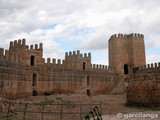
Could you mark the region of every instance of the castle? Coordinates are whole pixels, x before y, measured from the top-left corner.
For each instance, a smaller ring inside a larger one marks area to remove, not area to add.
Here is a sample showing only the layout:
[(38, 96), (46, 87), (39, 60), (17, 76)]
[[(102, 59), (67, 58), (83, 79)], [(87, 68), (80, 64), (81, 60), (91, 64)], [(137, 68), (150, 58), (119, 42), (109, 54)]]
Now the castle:
[(29, 96), (34, 95), (48, 95), (56, 93), (76, 93), (92, 95), (101, 93), (105, 93), (109, 92), (112, 88), (116, 75), (115, 71), (113, 69), (103, 65), (99, 65), (91, 64), (91, 53), (81, 54), (79, 50), (67, 53), (65, 53), (65, 58), (64, 60), (47, 58), (47, 63), (43, 57), (43, 43), (28, 46), (25, 39), (21, 40), (15, 40), (14, 42), (10, 42), (9, 50), (5, 50), (5, 55), (2, 47), (0, 50), (0, 89), (1, 95), (7, 97), (12, 98)]
[(126, 35), (118, 34), (112, 35), (108, 41), (109, 43), (109, 66), (94, 64), (91, 63), (91, 53), (87, 53), (81, 54), (79, 50), (67, 53), (66, 51), (64, 60), (47, 58), (47, 63), (43, 57), (43, 43), (28, 46), (25, 39), (12, 41), (10, 43), (9, 50), (5, 50), (5, 53), (3, 48), (0, 48), (0, 95), (9, 98), (25, 97), (29, 96), (44, 95), (49, 95), (57, 93), (85, 94), (89, 95), (105, 94), (120, 93), (127, 92), (127, 100), (128, 104), (146, 104), (151, 105), (156, 103), (160, 105), (160, 82), (157, 80), (160, 80), (160, 63), (153, 65), (153, 64), (146, 66), (145, 51), (144, 36), (141, 34), (131, 34)]

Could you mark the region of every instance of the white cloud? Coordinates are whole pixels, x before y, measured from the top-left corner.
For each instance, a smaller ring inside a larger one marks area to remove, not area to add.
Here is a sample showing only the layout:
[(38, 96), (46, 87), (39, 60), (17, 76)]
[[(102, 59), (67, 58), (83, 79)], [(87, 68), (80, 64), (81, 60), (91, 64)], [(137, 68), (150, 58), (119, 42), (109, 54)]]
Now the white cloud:
[[(108, 45), (107, 41), (112, 34), (119, 33), (128, 33), (135, 32), (144, 34), (146, 39), (146, 50), (153, 47), (157, 48), (160, 47), (159, 39), (160, 37), (160, 27), (158, 27), (160, 24), (160, 1), (140, 0), (123, 0), (119, 1), (115, 0), (83, 0), (79, 1), (71, 0), (34, 0), (30, 1), (18, 0), (12, 0), (8, 1), (4, 0), (0, 0), (0, 37), (1, 46), (7, 48), (9, 41), (16, 39), (23, 38), (27, 38), (27, 43), (31, 44), (39, 42), (43, 42), (45, 48), (44, 53), (44, 57), (52, 57), (63, 58), (64, 56), (65, 48), (61, 48), (62, 44), (55, 40), (55, 38), (60, 36), (69, 42), (76, 43), (75, 46), (66, 46), (68, 47), (97, 51), (101, 50), (106, 51)], [(86, 34), (71, 34), (71, 31), (78, 28), (81, 28), (86, 31), (89, 30)], [(55, 24), (54, 28), (43, 29), (42, 26), (53, 25)], [(106, 57), (101, 56), (103, 60), (100, 61), (106, 61)], [(146, 55), (153, 56), (146, 59), (153, 58), (157, 55), (151, 55)], [(149, 62), (154, 62), (154, 59), (150, 59)]]
[(151, 54), (148, 54), (146, 57), (146, 61), (149, 63), (156, 63), (160, 62), (160, 58), (159, 54), (153, 54), (155, 53)]

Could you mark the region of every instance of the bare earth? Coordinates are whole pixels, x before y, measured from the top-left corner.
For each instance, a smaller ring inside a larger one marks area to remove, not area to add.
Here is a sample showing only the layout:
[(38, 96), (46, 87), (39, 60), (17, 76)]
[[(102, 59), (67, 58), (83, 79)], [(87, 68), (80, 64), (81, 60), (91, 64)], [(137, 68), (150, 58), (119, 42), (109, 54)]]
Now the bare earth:
[[(32, 96), (27, 98), (17, 99), (13, 101), (20, 102), (31, 102), (29, 103), (35, 102), (33, 103), (43, 101), (47, 99), (48, 100), (54, 100), (54, 103), (59, 103), (57, 104), (66, 103), (78, 103), (91, 104), (100, 103), (102, 106), (102, 110), (103, 120), (160, 120), (160, 109), (155, 109), (138, 107), (126, 107), (125, 102), (126, 104), (126, 94), (112, 95), (101, 95), (89, 97), (87, 95), (75, 94), (64, 94), (60, 95), (42, 96)], [(133, 116), (134, 115), (136, 116)]]
[(122, 94), (120, 95), (101, 95), (92, 97), (93, 100), (97, 101), (102, 104), (103, 112), (103, 120), (160, 120), (160, 109), (154, 109), (156, 108), (150, 109), (152, 108), (135, 107), (128, 107), (124, 104), (126, 104), (126, 94)]

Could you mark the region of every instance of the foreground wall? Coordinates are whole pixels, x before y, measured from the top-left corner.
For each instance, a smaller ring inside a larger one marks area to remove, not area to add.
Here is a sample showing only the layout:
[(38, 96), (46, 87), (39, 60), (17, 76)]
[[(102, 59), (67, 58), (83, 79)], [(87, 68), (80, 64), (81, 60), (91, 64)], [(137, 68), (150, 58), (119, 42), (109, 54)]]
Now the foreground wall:
[(137, 69), (134, 74), (130, 76), (126, 79), (128, 82), (127, 99), (127, 104), (130, 105), (147, 106), (160, 106), (160, 64), (155, 63), (153, 66), (153, 64), (142, 67)]
[(47, 71), (48, 77), (47, 75), (44, 80), (43, 77), (45, 76), (40, 76), (40, 82), (39, 80), (35, 89), (37, 90), (38, 94), (54, 93), (77, 93), (82, 94), (95, 95), (101, 93), (101, 94), (106, 93), (110, 90), (114, 83), (114, 75), (116, 75), (112, 72), (106, 71), (107, 70), (98, 71), (92, 70), (94, 71), (85, 71), (70, 69), (60, 69), (59, 70), (54, 69), (49, 75)]
[(48, 65), (43, 66), (39, 66), (35, 67), (31, 66), (26, 66), (19, 64), (11, 63), (3, 61), (0, 61), (1, 62), (0, 69), (0, 74), (1, 82), (0, 80), (1, 95), (8, 98), (14, 98), (25, 97), (35, 95), (48, 95), (60, 93), (60, 94), (71, 93), (93, 95), (100, 94), (104, 94), (111, 90), (113, 85), (115, 84), (116, 75), (114, 71), (109, 69), (95, 68), (91, 70), (82, 70), (66, 69), (62, 67), (64, 66), (46, 66)]
[(43, 43), (28, 46), (25, 39), (20, 40), (15, 40), (10, 42), (9, 48), (7, 51), (0, 47), (0, 95), (9, 98), (25, 97), (33, 95), (49, 95), (57, 93), (77, 93), (91, 95), (107, 93), (112, 87), (115, 82), (116, 76), (116, 72), (106, 66), (102, 65), (91, 65), (91, 53), (87, 53), (81, 54), (79, 50), (71, 52), (65, 52), (65, 59), (63, 60), (53, 58), (49, 58), (45, 61), (43, 57)]
[(15, 94), (20, 97), (22, 97), (29, 96), (31, 92), (30, 88), (27, 88), (29, 83), (29, 81), (27, 81), (26, 77), (26, 73), (25, 68), (22, 64), (18, 64), (12, 63), (2, 60), (0, 60), (0, 95), (6, 97), (14, 98), (15, 96)]
[(40, 95), (48, 95), (60, 93), (60, 94), (71, 93), (75, 93), (91, 95), (102, 94), (108, 93), (113, 87), (117, 80), (116, 73), (113, 69), (106, 66), (102, 65), (91, 64), (91, 54), (87, 53), (81, 54), (79, 50), (71, 52), (65, 54), (65, 60), (47, 58), (46, 63), (42, 56), (42, 44), (38, 45), (36, 44), (34, 49), (32, 44), (29, 49), (25, 43), (25, 39), (24, 41), (19, 40), (19, 42), (15, 41), (10, 43), (10, 49), (5, 51), (5, 55), (3, 48), (0, 48), (0, 95), (9, 98), (15, 98)]

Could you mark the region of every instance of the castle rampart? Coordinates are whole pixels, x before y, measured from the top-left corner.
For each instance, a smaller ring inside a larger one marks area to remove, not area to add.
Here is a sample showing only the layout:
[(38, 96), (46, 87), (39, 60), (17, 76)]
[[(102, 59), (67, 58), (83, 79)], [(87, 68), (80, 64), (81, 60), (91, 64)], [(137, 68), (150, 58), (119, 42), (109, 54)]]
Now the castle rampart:
[(26, 39), (19, 39), (17, 40), (11, 41), (10, 43), (9, 50), (11, 51), (15, 50), (28, 49), (42, 50), (43, 50), (43, 45), (41, 42), (38, 47), (38, 44), (32, 45), (30, 45), (30, 49), (28, 45), (26, 45)]
[(69, 54), (67, 51), (65, 54), (65, 58), (75, 57), (79, 56), (77, 57), (90, 58), (91, 58), (91, 53), (86, 54), (88, 53), (80, 54), (80, 50), (77, 50), (77, 52), (75, 51), (71, 52), (70, 50)]
[(134, 73), (144, 72), (151, 71), (157, 71), (155, 70), (160, 69), (160, 62), (156, 63), (154, 63), (143, 65), (145, 66), (134, 67), (133, 69)]
[(108, 66), (99, 64), (92, 64), (92, 70), (95, 71), (100, 71), (113, 72), (117, 72), (114, 70), (115, 69)]
[(134, 73), (126, 78), (126, 82), (128, 82), (127, 100), (127, 103), (130, 105), (147, 106), (160, 106), (160, 62), (158, 63), (153, 63), (138, 67), (134, 68)]
[[(60, 65), (64, 65), (65, 60), (57, 59), (54, 58), (50, 59), (52, 58), (47, 58), (47, 62), (44, 61), (44, 64), (51, 65), (51, 66)], [(52, 61), (51, 62), (51, 60), (52, 60)]]
[(122, 38), (131, 37), (135, 37), (144, 38), (144, 35), (142, 34), (136, 33), (132, 33), (128, 35), (127, 34), (123, 34), (119, 33), (120, 34), (115, 34), (110, 37), (113, 38)]
[(11, 41), (9, 46), (9, 50), (0, 49), (0, 95), (7, 97), (15, 98), (18, 97), (42, 95), (48, 95), (56, 93), (77, 93), (91, 95), (113, 93), (116, 91), (120, 93), (124, 92), (125, 88), (123, 83), (128, 82), (127, 93), (127, 100), (128, 104), (138, 104), (142, 105), (147, 104), (156, 105), (160, 105), (160, 66), (160, 62), (156, 63), (146, 64), (145, 56), (144, 35), (135, 33), (127, 35), (119, 33), (111, 36), (109, 40), (109, 66), (98, 64), (91, 64), (91, 53), (81, 53), (80, 50), (66, 52), (64, 60), (52, 58), (43, 58), (43, 45), (42, 43), (31, 45), (27, 45), (25, 39), (20, 39)]
[(0, 59), (3, 59), (4, 57), (4, 49), (2, 48), (0, 48)]
[(65, 54), (65, 58), (64, 60), (52, 58), (47, 58), (46, 61), (43, 57), (43, 43), (32, 45), (27, 45), (25, 39), (20, 40), (11, 41), (9, 46), (9, 50), (5, 50), (5, 55), (3, 47), (0, 50), (0, 57), (1, 55), (0, 64), (0, 79), (1, 77), (0, 85), (0, 89), (3, 96), (12, 98), (24, 96), (39, 95), (45, 95), (57, 93), (79, 93), (84, 94), (93, 95), (101, 93), (106, 93), (111, 90), (114, 83), (114, 79), (116, 78), (116, 74), (114, 70), (110, 67), (102, 65), (96, 65), (96, 64), (92, 66), (91, 61), (91, 53), (83, 53), (85, 54), (80, 53), (80, 50), (67, 52)]

